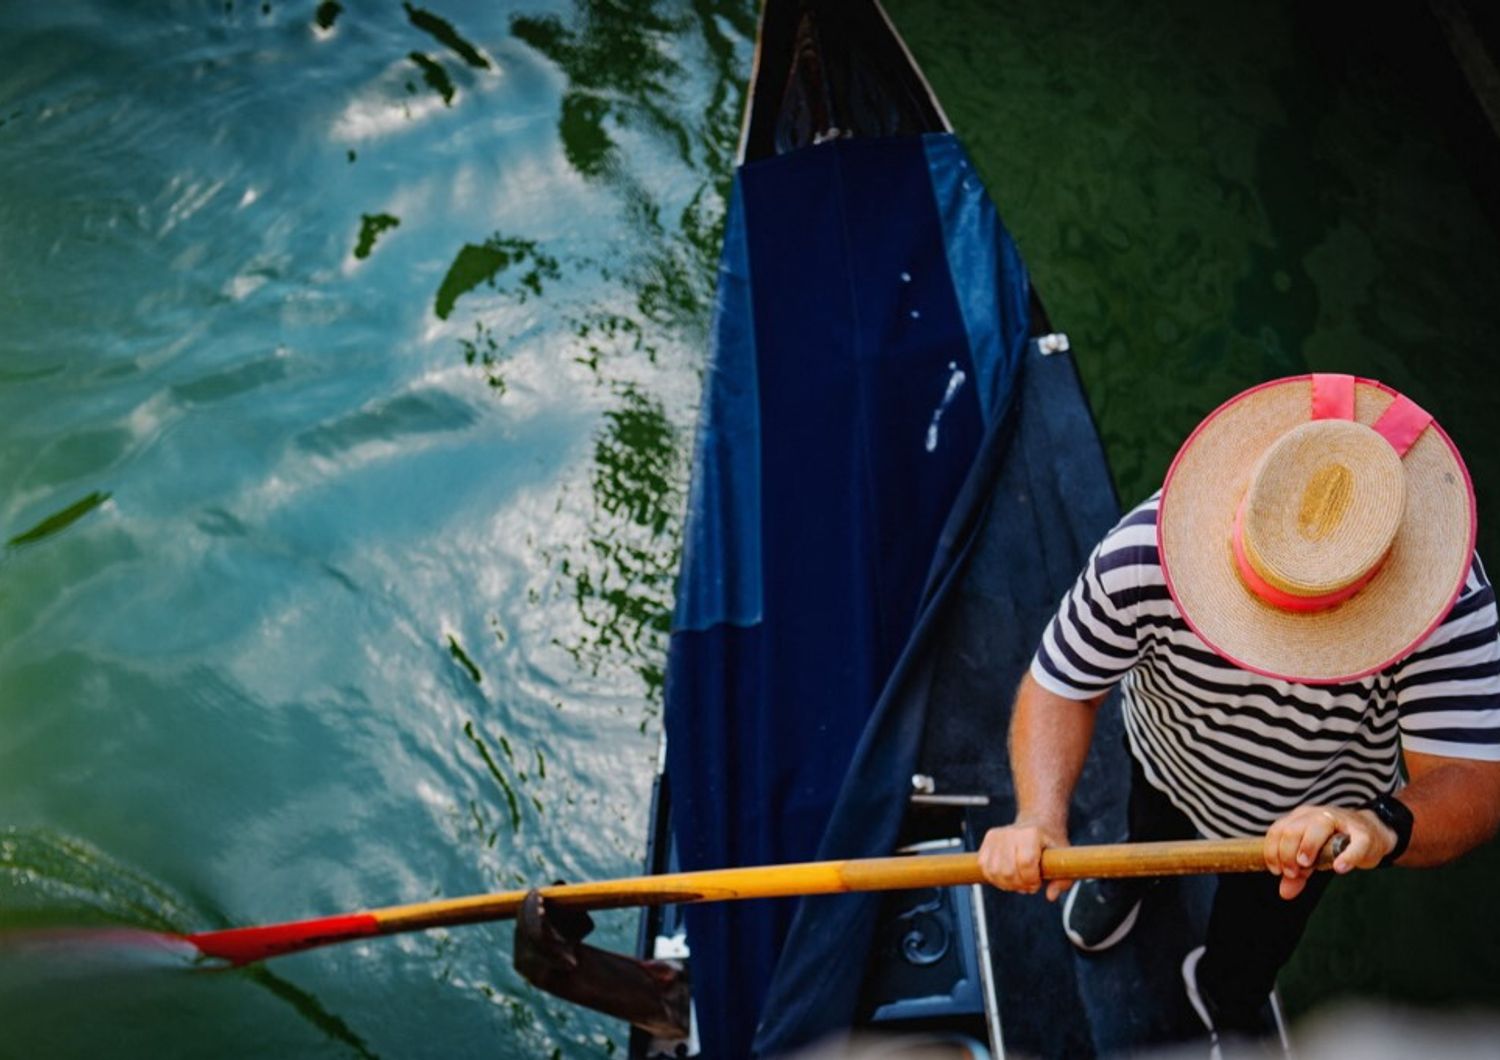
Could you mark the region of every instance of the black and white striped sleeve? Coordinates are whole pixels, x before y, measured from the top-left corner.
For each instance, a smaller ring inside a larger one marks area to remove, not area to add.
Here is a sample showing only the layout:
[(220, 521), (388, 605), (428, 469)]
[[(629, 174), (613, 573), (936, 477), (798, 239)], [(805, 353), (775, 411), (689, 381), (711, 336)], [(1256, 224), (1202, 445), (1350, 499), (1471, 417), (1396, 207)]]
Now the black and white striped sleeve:
[(1419, 753), (1447, 757), (1500, 761), (1500, 639), (1495, 594), (1476, 555), (1468, 579), (1450, 614), (1415, 652), (1395, 667), (1394, 675), (1403, 747)]
[(1155, 496), (1124, 517), (1100, 543), (1043, 633), (1029, 672), (1043, 688), (1073, 700), (1089, 700), (1116, 684), (1140, 658), (1140, 642), (1136, 626), (1143, 571), (1157, 564), (1155, 523), (1156, 505)]

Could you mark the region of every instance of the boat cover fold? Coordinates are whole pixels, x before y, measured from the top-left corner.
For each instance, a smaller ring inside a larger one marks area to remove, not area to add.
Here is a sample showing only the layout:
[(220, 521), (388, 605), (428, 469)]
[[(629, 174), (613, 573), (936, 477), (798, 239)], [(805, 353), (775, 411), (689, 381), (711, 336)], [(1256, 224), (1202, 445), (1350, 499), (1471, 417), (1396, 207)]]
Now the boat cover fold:
[[(1096, 542), (1118, 516), (1118, 506), (1090, 412), (1069, 357), (1043, 355), (1032, 341), (1021, 364), (1009, 408), (986, 437), (941, 538), (924, 602), (854, 755), (816, 857), (828, 859), (887, 855), (898, 841), (913, 773), (932, 775), (940, 793), (986, 794), (992, 802), (967, 814), (973, 838), (1014, 816), (1014, 790), (1004, 748), (1011, 698), (1047, 621)], [(990, 891), (985, 895), (1004, 1046), (1021, 1054), (1082, 1057), (1127, 1050), (1152, 1039), (1124, 1003), (1144, 970), (1160, 981), (1159, 967), (1079, 960), (1057, 924), (1058, 908), (1037, 898)], [(754, 1046), (756, 1055), (774, 1057), (844, 1030), (866, 1014), (861, 1008), (862, 970), (871, 966), (871, 938), (883, 899), (880, 895), (838, 895), (805, 899), (799, 906), (771, 983)], [(1099, 712), (1092, 746), (1073, 799), (1069, 820), (1075, 843), (1119, 841), (1124, 834), (1122, 791), (1125, 762), (1120, 715), (1112, 704)]]
[[(1022, 364), (1027, 355), (1030, 294), (1026, 272), (968, 157), (951, 133), (868, 140), (839, 140), (740, 167), (731, 194), (668, 668), (665, 714), (674, 842), (684, 870), (888, 853), (896, 840), (925, 726), (936, 630), (1011, 449)], [(706, 1057), (771, 1055), (847, 1025), (854, 1016), (877, 903), (867, 895), (813, 901), (719, 903), (686, 907), (698, 1025)], [(998, 664), (1011, 669), (1037, 631), (996, 630)], [(996, 729), (993, 754), (1003, 756), (1004, 732)], [(1098, 490), (1098, 476), (1085, 476), (1077, 488)], [(1096, 522), (1100, 503), (1087, 505), (1087, 522)], [(1102, 469), (1090, 424), (1086, 441)], [(1047, 583), (1050, 603), (1064, 589)]]

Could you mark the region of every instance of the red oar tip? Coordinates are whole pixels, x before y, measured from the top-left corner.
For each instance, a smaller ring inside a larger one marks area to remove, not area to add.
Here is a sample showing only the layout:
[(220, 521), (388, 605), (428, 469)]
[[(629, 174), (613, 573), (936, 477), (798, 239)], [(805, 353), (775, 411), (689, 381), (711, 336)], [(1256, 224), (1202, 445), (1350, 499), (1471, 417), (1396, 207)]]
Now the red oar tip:
[(205, 932), (184, 936), (184, 940), (197, 948), (203, 956), (225, 960), (235, 965), (244, 965), (279, 955), (297, 952), (329, 944), (381, 934), (377, 917), (367, 913), (357, 913), (267, 926), (239, 928)]

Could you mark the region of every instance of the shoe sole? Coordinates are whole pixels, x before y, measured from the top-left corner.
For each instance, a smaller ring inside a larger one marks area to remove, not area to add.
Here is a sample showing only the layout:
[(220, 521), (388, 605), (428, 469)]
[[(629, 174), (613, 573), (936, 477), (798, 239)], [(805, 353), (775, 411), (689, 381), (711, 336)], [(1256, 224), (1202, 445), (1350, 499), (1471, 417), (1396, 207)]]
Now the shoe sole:
[(1284, 1053), (1289, 1060), (1295, 1059), (1278, 992), (1273, 989), (1269, 997), (1271, 1007), (1276, 1027), (1277, 1037)]
[(1138, 899), (1119, 926), (1109, 935), (1098, 943), (1091, 945), (1087, 944), (1069, 925), (1075, 901), (1079, 892), (1079, 886), (1075, 884), (1069, 891), (1065, 901), (1062, 916), (1065, 934), (1074, 947), (1084, 952), (1097, 953), (1110, 949), (1124, 939), (1134, 927), (1143, 905), (1143, 899)]
[(1207, 947), (1199, 946), (1188, 953), (1183, 960), (1181, 972), (1186, 994), (1191, 1006), (1202, 1023), (1211, 1040), (1210, 1060), (1223, 1060), (1217, 1032), (1196, 984), (1196, 972), (1197, 966)]

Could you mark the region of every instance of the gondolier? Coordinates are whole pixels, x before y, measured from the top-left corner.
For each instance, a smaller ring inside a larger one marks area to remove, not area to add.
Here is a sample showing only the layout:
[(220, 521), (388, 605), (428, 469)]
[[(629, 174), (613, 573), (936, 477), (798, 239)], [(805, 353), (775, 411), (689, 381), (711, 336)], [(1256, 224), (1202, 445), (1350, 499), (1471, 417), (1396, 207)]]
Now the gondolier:
[[(989, 880), (1006, 890), (1037, 892), (1041, 849), (1068, 844), (1068, 802), (1087, 754), (1098, 705), (1119, 684), (1132, 769), (1127, 817), (1132, 840), (1265, 834), (1266, 876), (1221, 877), (1204, 945), (1188, 954), (1182, 971), (1189, 1000), (1214, 1035), (1260, 1033), (1265, 1000), (1331, 876), (1308, 869), (1318, 848), (1337, 832), (1349, 836), (1336, 873), (1394, 864), (1415, 867), (1443, 864), (1491, 837), (1500, 821), (1500, 660), (1495, 595), (1475, 552), (1475, 502), (1468, 473), (1453, 442), (1419, 406), (1379, 382), (1321, 374), (1273, 381), (1236, 396), (1209, 416), (1183, 445), (1160, 492), (1126, 515), (1101, 542), (1046, 630), (1016, 699), (1009, 736), (1018, 810), (1014, 823), (987, 833), (980, 858)], [(1140, 911), (1144, 883), (1081, 881), (1064, 904), (1064, 930), (1080, 950), (1105, 950), (1126, 936)], [(1068, 885), (1055, 880), (1046, 892), (1054, 900)]]

